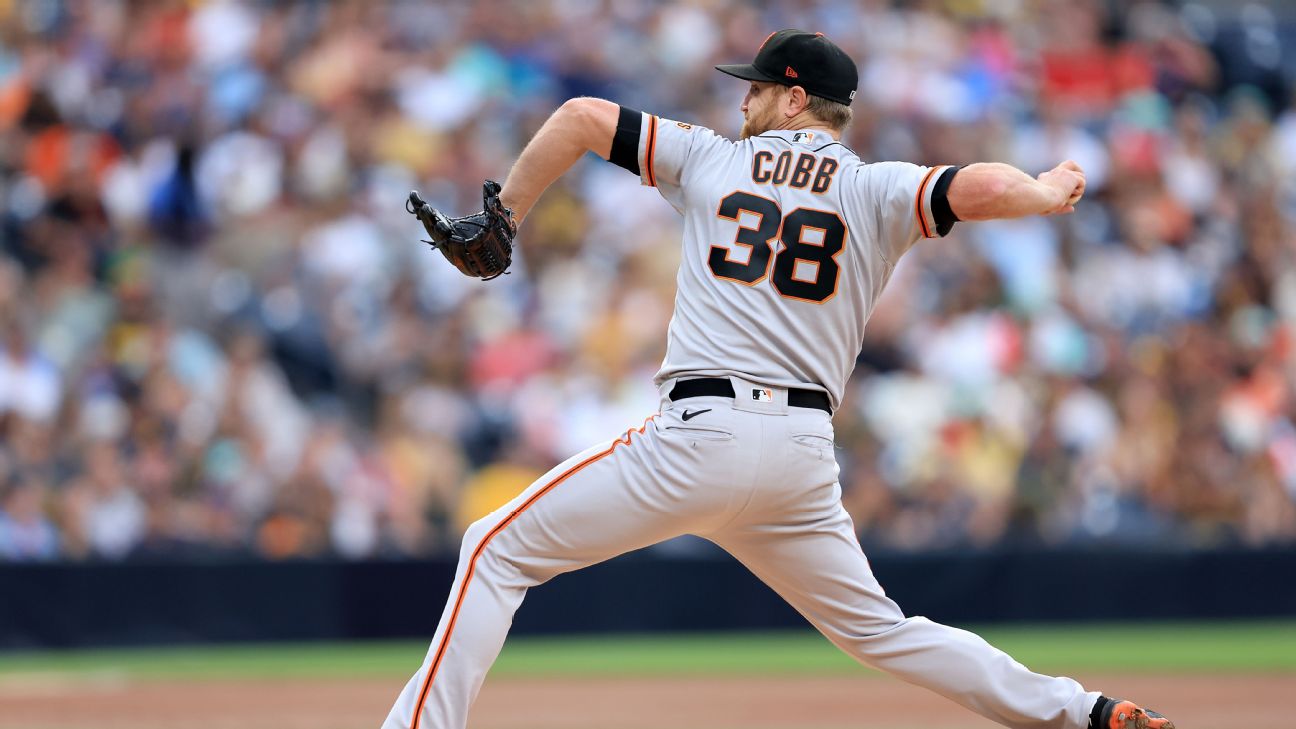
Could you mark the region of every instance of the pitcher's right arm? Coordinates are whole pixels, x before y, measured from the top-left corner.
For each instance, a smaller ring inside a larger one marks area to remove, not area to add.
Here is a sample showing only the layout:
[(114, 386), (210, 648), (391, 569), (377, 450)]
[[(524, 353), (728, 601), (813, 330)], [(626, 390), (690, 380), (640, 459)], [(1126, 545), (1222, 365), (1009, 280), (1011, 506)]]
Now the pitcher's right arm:
[(1035, 178), (1010, 165), (999, 163), (978, 163), (961, 168), (954, 177), (947, 192), (947, 199), (954, 214), (959, 220), (969, 221), (1017, 218), (1032, 215), (1049, 215), (1070, 213), (1083, 195), (1085, 188), (1085, 175), (1076, 163), (1069, 160)]

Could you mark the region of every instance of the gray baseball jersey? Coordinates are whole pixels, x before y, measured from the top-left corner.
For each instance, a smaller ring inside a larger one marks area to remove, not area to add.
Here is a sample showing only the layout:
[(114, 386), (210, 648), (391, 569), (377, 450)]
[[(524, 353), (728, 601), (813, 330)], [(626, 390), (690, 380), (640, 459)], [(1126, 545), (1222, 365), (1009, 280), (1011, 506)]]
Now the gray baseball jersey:
[(659, 384), (678, 376), (740, 376), (767, 385), (825, 390), (836, 409), (862, 343), (864, 327), (898, 259), (918, 238), (938, 235), (931, 196), (944, 167), (926, 167), (903, 162), (866, 163), (823, 130), (772, 131), (734, 143), (705, 128), (643, 114), (638, 164), (643, 183), (654, 187), (684, 216), (683, 248), (674, 313), (669, 329), (667, 354), (656, 379)]

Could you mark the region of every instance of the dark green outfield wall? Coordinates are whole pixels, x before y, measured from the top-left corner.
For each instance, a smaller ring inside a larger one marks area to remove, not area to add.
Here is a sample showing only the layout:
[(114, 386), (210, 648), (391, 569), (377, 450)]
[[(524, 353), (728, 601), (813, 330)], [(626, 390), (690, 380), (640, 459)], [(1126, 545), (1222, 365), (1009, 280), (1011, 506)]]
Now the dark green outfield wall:
[[(240, 641), (428, 637), (434, 629), (455, 568), (451, 562), (329, 562), (273, 563), (249, 561), (204, 563), (136, 562), (115, 564), (0, 565), (0, 648)], [(907, 612), (949, 622), (1296, 617), (1296, 549), (1275, 551), (1179, 552), (1078, 551), (969, 553), (908, 555), (873, 553), (870, 559), (886, 590)], [(515, 620), (514, 633), (745, 629), (803, 625), (801, 618), (743, 568), (726, 557), (668, 558), (649, 553), (637, 553), (558, 579), (532, 591)]]

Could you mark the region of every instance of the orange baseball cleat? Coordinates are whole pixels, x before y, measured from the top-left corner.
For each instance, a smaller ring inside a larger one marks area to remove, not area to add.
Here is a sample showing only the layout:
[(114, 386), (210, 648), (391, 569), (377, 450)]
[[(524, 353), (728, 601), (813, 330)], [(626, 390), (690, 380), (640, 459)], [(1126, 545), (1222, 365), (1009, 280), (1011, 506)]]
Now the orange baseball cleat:
[(1106, 702), (1093, 724), (1093, 729), (1174, 729), (1174, 723), (1159, 713), (1143, 709), (1130, 701), (1104, 697)]

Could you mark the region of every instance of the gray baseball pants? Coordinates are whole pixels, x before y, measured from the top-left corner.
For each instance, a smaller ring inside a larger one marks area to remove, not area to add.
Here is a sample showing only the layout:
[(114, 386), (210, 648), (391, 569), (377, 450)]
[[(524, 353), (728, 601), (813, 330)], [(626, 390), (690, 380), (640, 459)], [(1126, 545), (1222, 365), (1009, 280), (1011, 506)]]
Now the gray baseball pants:
[[(589, 449), (555, 467), (502, 508), (470, 526), (464, 537), (454, 584), (424, 663), (404, 687), (382, 729), (464, 729), (472, 705), (527, 590), (556, 576), (683, 534), (696, 534), (719, 544), (783, 597), (832, 642), (856, 660), (948, 698), (989, 719), (1015, 729), (1084, 729), (1099, 693), (1086, 691), (1074, 680), (1036, 674), (974, 634), (917, 617), (907, 618), (878, 584), (856, 538), (851, 520), (841, 503), (830, 415), (818, 409), (787, 406), (787, 391), (773, 388), (771, 403), (721, 397), (695, 397), (672, 402), (666, 396), (674, 382), (662, 385), (661, 412), (614, 442)], [(732, 377), (737, 394), (761, 386)]]

